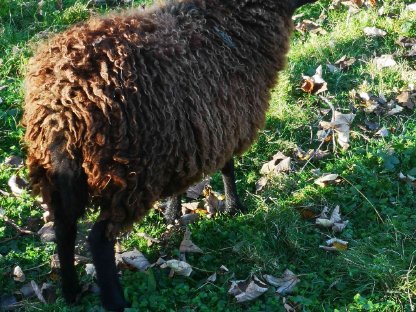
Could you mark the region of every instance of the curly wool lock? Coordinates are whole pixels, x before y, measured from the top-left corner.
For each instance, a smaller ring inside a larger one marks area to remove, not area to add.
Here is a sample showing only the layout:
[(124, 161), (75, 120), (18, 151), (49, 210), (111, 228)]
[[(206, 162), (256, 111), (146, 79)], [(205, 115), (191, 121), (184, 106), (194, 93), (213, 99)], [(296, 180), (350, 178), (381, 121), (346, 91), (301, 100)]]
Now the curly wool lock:
[(25, 111), (23, 121), (27, 128), (25, 138), (28, 148), (28, 163), (33, 189), (49, 203), (55, 187), (50, 178), (58, 168), (52, 157), (52, 149), (73, 160), (74, 170), (82, 170), (86, 175), (89, 195), (101, 208), (100, 219), (110, 220), (109, 233), (115, 234), (141, 218), (157, 199), (182, 192), (191, 184), (222, 167), (235, 154), (241, 154), (249, 147), (263, 126), (271, 89), (276, 84), (277, 72), (284, 67), (292, 25), (291, 16), (294, 10), (290, 1), (264, 0), (185, 0), (140, 12), (136, 9), (113, 15), (91, 19), (55, 36), (41, 46), (29, 63), (26, 81)]

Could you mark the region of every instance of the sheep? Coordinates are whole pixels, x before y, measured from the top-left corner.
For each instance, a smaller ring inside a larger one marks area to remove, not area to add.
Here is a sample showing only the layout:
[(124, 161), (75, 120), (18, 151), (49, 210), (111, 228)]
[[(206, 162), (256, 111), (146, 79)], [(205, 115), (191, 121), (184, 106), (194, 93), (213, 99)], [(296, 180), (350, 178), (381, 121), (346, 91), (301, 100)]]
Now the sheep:
[(179, 2), (172, 2), (141, 11), (134, 9), (101, 17), (94, 17), (54, 36), (40, 46), (28, 63), (25, 81), (25, 102), (22, 122), (26, 129), (24, 140), (27, 148), (27, 164), (33, 192), (41, 195), (49, 210), (54, 213), (58, 254), (60, 259), (63, 295), (67, 303), (74, 303), (80, 290), (74, 264), (74, 243), (77, 230), (77, 219), (83, 215), (87, 203), (99, 208), (100, 214), (87, 237), (96, 271), (102, 304), (108, 310), (120, 311), (127, 306), (117, 274), (114, 252), (114, 237), (121, 231), (126, 231), (146, 214), (156, 200), (182, 193), (188, 186), (222, 167), (227, 190), (229, 210), (238, 208), (233, 171), (232, 157), (247, 150), (264, 124), (271, 89), (276, 83), (278, 71), (284, 68), (293, 25), (290, 19), (297, 7), (317, 0), (184, 0)]

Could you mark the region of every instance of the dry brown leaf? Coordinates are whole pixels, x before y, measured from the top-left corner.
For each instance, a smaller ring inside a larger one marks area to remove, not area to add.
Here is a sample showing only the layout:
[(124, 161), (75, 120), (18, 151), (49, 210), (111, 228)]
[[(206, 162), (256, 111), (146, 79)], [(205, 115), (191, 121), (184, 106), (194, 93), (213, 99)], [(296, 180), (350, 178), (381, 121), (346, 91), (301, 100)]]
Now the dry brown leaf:
[(411, 48), (415, 46), (416, 46), (416, 38), (402, 37), (400, 37), (399, 40), (396, 41), (396, 43), (402, 47), (407, 48)]
[(402, 91), (396, 98), (396, 99), (400, 105), (409, 109), (413, 110), (416, 105), (416, 91)]
[(348, 57), (345, 55), (335, 62), (335, 65), (341, 70), (345, 70), (349, 68), (351, 66), (356, 62), (356, 59), (353, 57)]
[(314, 211), (310, 209), (306, 208), (300, 208), (298, 210), (302, 218), (307, 219), (315, 219), (317, 217), (317, 213)]
[(15, 266), (13, 270), (13, 279), (16, 281), (20, 282), (24, 282), (26, 279), (25, 275), (22, 270), (20, 266)]
[(269, 286), (260, 280), (256, 276), (252, 276), (254, 277), (244, 280), (232, 281), (231, 280), (232, 284), (228, 292), (228, 293), (234, 296), (239, 303), (250, 301), (255, 299), (267, 291)]
[(394, 59), (393, 55), (386, 54), (379, 57), (374, 58), (374, 60), (373, 61), (377, 68), (380, 69), (386, 68), (393, 67), (397, 65), (397, 63)]
[(322, 65), (320, 65), (316, 70), (315, 75), (311, 77), (307, 76), (304, 75), (302, 84), (301, 89), (305, 92), (312, 94), (318, 94), (328, 90), (326, 81), (322, 78)]
[(185, 276), (190, 276), (192, 272), (192, 266), (187, 263), (183, 261), (173, 259), (167, 261), (160, 266), (162, 268), (166, 268), (168, 267), (172, 269), (172, 271), (178, 275)]
[(363, 30), (365, 34), (365, 35), (373, 37), (383, 37), (387, 34), (384, 30), (374, 27), (365, 27)]
[(225, 208), (225, 199), (224, 195), (218, 193), (213, 191), (211, 186), (207, 185), (206, 185), (203, 191), (203, 194), (205, 198), (205, 204), (204, 206), (210, 215), (213, 215), (220, 212), (223, 212)]
[(55, 237), (54, 222), (49, 222), (45, 224), (44, 224), (42, 228), (36, 233), (41, 236), (40, 237), (40, 238), (43, 243), (56, 241), (55, 240)]
[(12, 177), (8, 180), (8, 184), (11, 190), (14, 195), (20, 195), (26, 190), (29, 185), (29, 184), (25, 179), (20, 177), (17, 175), (12, 175)]
[(193, 213), (189, 214), (186, 214), (180, 217), (179, 222), (179, 224), (183, 226), (191, 224), (199, 220), (199, 214), (197, 213)]
[(314, 183), (322, 187), (324, 187), (330, 184), (337, 184), (342, 181), (338, 174), (323, 174), (322, 176), (314, 181)]
[(268, 162), (263, 165), (260, 171), (260, 173), (264, 175), (277, 174), (282, 172), (286, 172), (290, 171), (291, 167), (291, 158), (286, 156), (283, 153), (279, 152), (273, 156), (272, 160)]
[(283, 296), (292, 292), (294, 287), (296, 286), (296, 284), (300, 282), (300, 280), (293, 272), (288, 269), (286, 269), (283, 274), (281, 278), (277, 278), (273, 276), (269, 275), (263, 275), (263, 277), (267, 283), (268, 283), (278, 288), (275, 292)]
[(18, 167), (16, 168), (23, 166), (23, 159), (21, 157), (17, 156), (10, 156), (5, 159), (4, 164), (11, 167)]
[(35, 293), (38, 298), (42, 303), (47, 304), (47, 303), (44, 297), (43, 296), (41, 291), (38, 286), (36, 282), (32, 280), (31, 283), (31, 285)]
[(331, 228), (335, 232), (342, 232), (349, 222), (348, 220), (342, 220), (340, 212), (340, 207), (337, 205), (331, 214), (330, 218), (327, 217), (328, 209), (328, 207), (324, 207), (323, 211), (321, 213), (320, 218), (317, 218), (315, 224), (321, 226), (325, 228)]
[(150, 263), (142, 253), (136, 249), (132, 250), (134, 251), (123, 252), (125, 253), (120, 254), (121, 257), (124, 262), (129, 265), (141, 271), (145, 271), (150, 265)]
[(214, 273), (207, 278), (207, 282), (214, 283), (216, 281), (217, 277), (217, 275), (215, 271)]
[(92, 277), (96, 276), (96, 270), (94, 264), (91, 263), (87, 263), (85, 266), (85, 270), (87, 275), (94, 276)]
[(343, 251), (348, 249), (348, 242), (346, 241), (335, 238), (333, 238), (326, 241), (326, 246), (324, 246), (320, 245), (319, 248), (329, 251)]
[(337, 140), (339, 144), (344, 150), (348, 149), (349, 145), (350, 125), (355, 118), (355, 114), (345, 114), (335, 111), (335, 115), (332, 122), (321, 121), (320, 124), (321, 127), (326, 130), (330, 129), (334, 129), (337, 135)]
[(203, 191), (206, 186), (210, 183), (211, 179), (211, 177), (208, 177), (206, 178), (200, 182), (188, 188), (187, 192), (186, 190), (186, 195), (188, 198), (197, 199), (203, 194)]
[(194, 212), (199, 208), (201, 208), (201, 206), (200, 202), (191, 202), (187, 203), (182, 203), (182, 214), (185, 215), (185, 214)]
[(416, 10), (416, 3), (411, 3), (413, 4), (410, 4), (406, 6), (406, 10), (409, 11), (415, 12)]
[(257, 181), (255, 185), (256, 187), (256, 192), (260, 192), (263, 191), (268, 181), (268, 177), (266, 176), (261, 177), (258, 181)]
[(317, 23), (310, 20), (303, 20), (303, 21), (297, 24), (295, 28), (297, 30), (303, 34), (308, 33), (317, 34), (321, 34), (323, 35), (327, 33), (321, 26), (322, 25), (317, 24)]
[(184, 235), (184, 237), (180, 245), (179, 250), (182, 253), (187, 253), (185, 252), (192, 253), (203, 253), (202, 249), (200, 248), (195, 244), (191, 241), (191, 233), (189, 229), (190, 228), (186, 228)]

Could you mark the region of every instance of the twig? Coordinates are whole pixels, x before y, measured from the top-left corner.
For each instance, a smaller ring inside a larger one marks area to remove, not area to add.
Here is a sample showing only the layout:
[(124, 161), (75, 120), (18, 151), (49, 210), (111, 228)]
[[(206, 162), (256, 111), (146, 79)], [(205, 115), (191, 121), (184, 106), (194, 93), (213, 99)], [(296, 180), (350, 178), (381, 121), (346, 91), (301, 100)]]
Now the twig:
[(19, 234), (16, 235), (12, 237), (10, 237), (0, 241), (0, 244), (2, 244), (15, 239), (19, 237), (21, 235)]
[[(330, 108), (332, 112), (331, 122), (333, 123), (335, 120), (335, 108), (331, 101), (327, 98), (321, 95), (319, 95), (319, 98), (325, 102)], [(333, 149), (334, 155), (336, 152), (336, 148), (335, 133), (332, 128), (332, 133), (333, 133), (332, 137), (333, 145)]]
[(316, 155), (324, 143), (329, 134), (333, 132), (332, 131), (328, 131), (328, 132), (322, 140), (319, 146), (318, 147), (309, 158), (302, 168), (301, 169), (299, 173), (300, 175), (303, 172), (306, 167), (312, 160)]
[(376, 213), (379, 219), (383, 224), (385, 223), (379, 212), (374, 205), (360, 190), (347, 179), (345, 177), (341, 177), (340, 175), (340, 177), (353, 187), (370, 205)]
[(19, 234), (33, 235), (37, 234), (36, 233), (29, 230), (22, 229), (21, 227), (20, 227), (6, 216), (2, 214), (0, 214), (0, 219), (4, 220), (3, 221), (11, 226), (17, 230)]

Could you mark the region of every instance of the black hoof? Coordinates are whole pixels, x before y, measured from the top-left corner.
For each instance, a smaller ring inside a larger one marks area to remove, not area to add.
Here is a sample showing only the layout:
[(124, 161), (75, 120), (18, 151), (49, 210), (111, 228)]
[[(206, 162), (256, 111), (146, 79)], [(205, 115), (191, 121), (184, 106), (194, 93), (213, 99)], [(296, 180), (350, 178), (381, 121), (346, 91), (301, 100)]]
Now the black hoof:
[(108, 311), (120, 312), (124, 311), (125, 308), (128, 308), (132, 305), (125, 301), (123, 297), (123, 299), (118, 299), (117, 301), (107, 302), (103, 302), (103, 307)]
[(225, 209), (225, 213), (230, 214), (228, 215), (234, 216), (241, 212), (243, 212), (241, 213), (247, 212), (247, 208), (239, 201), (238, 202), (226, 203)]
[(63, 290), (63, 296), (65, 301), (69, 306), (78, 302), (81, 296), (81, 288), (78, 286), (73, 287), (64, 289)]

